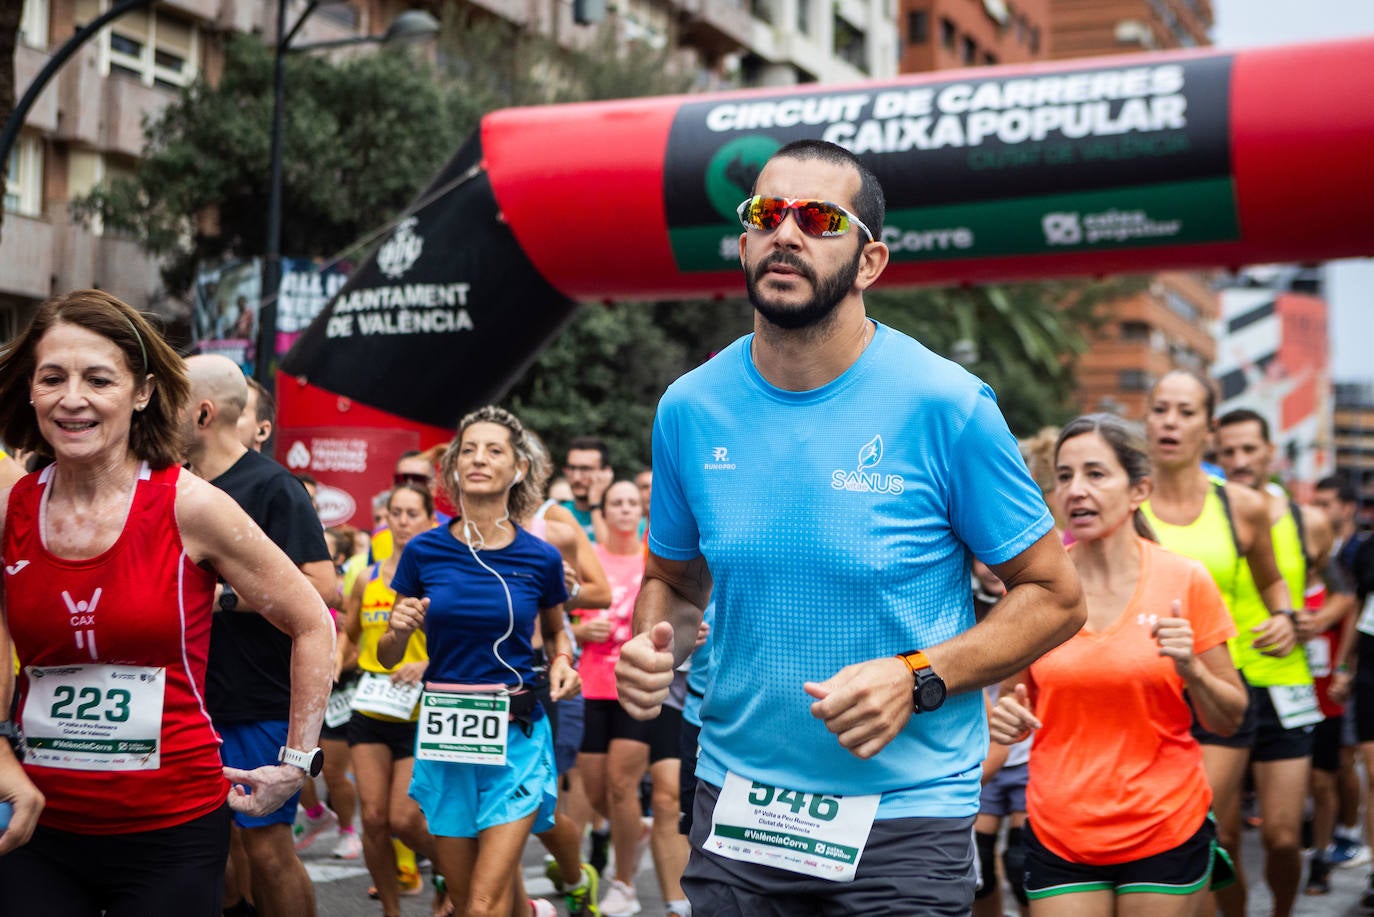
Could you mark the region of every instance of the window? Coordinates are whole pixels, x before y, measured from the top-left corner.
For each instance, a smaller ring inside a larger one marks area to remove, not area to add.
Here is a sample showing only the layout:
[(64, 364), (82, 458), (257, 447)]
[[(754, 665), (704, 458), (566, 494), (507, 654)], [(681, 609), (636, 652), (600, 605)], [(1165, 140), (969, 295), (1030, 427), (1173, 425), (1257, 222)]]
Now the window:
[(966, 65), (974, 65), (977, 61), (978, 51), (976, 43), (972, 37), (968, 36), (964, 36), (961, 45), (961, 61)]
[(771, 0), (750, 0), (749, 8), (752, 15), (756, 18), (766, 23), (773, 23), (773, 13), (771, 4)]
[(1039, 53), (1040, 47), (1040, 30), (1037, 26), (1030, 29), (1030, 51), (1034, 54)]
[(996, 66), (998, 62), (996, 55), (990, 52), (985, 52), (983, 56), (983, 63), (988, 66)]
[(1171, 289), (1165, 289), (1165, 305), (1178, 316), (1191, 323), (1200, 321), (1201, 315), (1197, 307), (1187, 299)]
[(810, 0), (797, 0), (795, 5), (796, 11), (796, 26), (799, 33), (804, 34), (810, 34), (811, 30), (810, 22), (811, 20), (811, 5)]
[(866, 37), (863, 31), (854, 26), (846, 20), (836, 15), (833, 20), (834, 55), (862, 72), (868, 72), (868, 66), (866, 50)]
[[(102, 72), (119, 73), (138, 80), (146, 85), (157, 85), (171, 89), (188, 85), (196, 75), (199, 46), (199, 31), (193, 22), (157, 9), (129, 11), (120, 17), (101, 33), (100, 42)], [(109, 7), (110, 0), (76, 0), (75, 21), (78, 27), (89, 22)]]
[(915, 45), (925, 44), (929, 39), (929, 12), (924, 10), (915, 10), (908, 13), (907, 29), (908, 35), (908, 44)]
[(947, 50), (952, 51), (955, 49), (957, 41), (957, 32), (954, 22), (947, 18), (941, 18), (941, 46)]
[(39, 216), (42, 208), (42, 177), (43, 157), (42, 144), (38, 137), (30, 134), (21, 134), (10, 152), (4, 192), (4, 208), (6, 212), (27, 216)]
[(1149, 341), (1151, 337), (1151, 327), (1147, 322), (1127, 320), (1120, 324), (1120, 337), (1123, 342), (1141, 343)]
[(48, 0), (23, 0), (23, 7), (19, 24), (18, 40), (32, 48), (46, 49), (48, 37)]
[(1118, 384), (1121, 391), (1126, 392), (1143, 392), (1149, 390), (1151, 383), (1149, 373), (1143, 370), (1131, 369), (1118, 372)]

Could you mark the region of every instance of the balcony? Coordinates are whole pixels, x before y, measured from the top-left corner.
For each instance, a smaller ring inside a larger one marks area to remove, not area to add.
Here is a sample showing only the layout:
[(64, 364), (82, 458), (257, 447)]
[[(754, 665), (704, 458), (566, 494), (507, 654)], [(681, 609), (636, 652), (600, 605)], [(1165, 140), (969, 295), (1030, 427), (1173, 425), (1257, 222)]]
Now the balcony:
[(55, 246), (51, 246), (55, 260), (53, 288), (60, 291), (97, 287), (106, 290), (137, 308), (144, 308), (161, 284), (156, 260), (140, 249), (133, 241), (112, 236), (98, 236), (78, 223), (62, 222), (54, 230)]
[(58, 115), (57, 138), (62, 141), (79, 143), (89, 147), (96, 147), (100, 141), (101, 127), (101, 106), (92, 102), (100, 98), (102, 77), (99, 72), (97, 47), (89, 42), (75, 54), (61, 69), (57, 78), (59, 111)]
[(194, 18), (202, 22), (215, 22), (221, 13), (221, 9), (225, 4), (220, 0), (162, 0), (160, 8), (175, 10)]
[(677, 5), (687, 15), (682, 29), (685, 33), (683, 43), (702, 48), (717, 54), (727, 53), (742, 48), (751, 49), (753, 45), (754, 19), (747, 4), (736, 0), (679, 0)]
[(3, 233), (0, 237), (0, 292), (40, 300), (48, 298), (51, 293), (54, 258), (53, 246), (54, 228), (46, 221), (9, 212), (4, 217)]
[[(16, 96), (22, 95), (32, 83), (49, 58), (48, 54), (19, 42), (15, 49), (15, 76)], [(56, 131), (58, 119), (58, 91), (50, 82), (30, 110), (25, 121), (26, 126), (48, 134)]]
[(142, 124), (145, 117), (158, 113), (175, 99), (174, 92), (158, 87), (149, 87), (132, 77), (113, 72), (105, 81), (104, 113), (99, 146), (102, 150), (121, 153), (133, 157), (142, 156), (145, 143)]

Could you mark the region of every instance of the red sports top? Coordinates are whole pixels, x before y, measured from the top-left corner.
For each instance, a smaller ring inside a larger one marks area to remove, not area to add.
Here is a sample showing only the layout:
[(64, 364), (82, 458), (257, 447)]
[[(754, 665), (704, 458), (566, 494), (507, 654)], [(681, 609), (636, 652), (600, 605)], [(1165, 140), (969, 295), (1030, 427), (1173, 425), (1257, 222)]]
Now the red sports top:
[[(219, 740), (203, 703), (215, 575), (192, 562), (184, 550), (174, 511), (178, 466), (152, 472), (143, 466), (124, 528), (111, 548), (91, 559), (73, 560), (56, 557), (42, 544), (40, 516), (52, 468), (22, 478), (11, 490), (2, 548), (8, 625), (23, 671), (20, 677), (21, 721), (45, 714), (91, 738), (91, 747), (129, 715), (121, 680), (108, 692), (93, 688), (59, 689), (42, 703), (42, 711), (26, 711), (22, 705), (36, 687), (30, 681), (31, 667), (76, 666), (124, 666), (165, 670), (157, 768), (136, 770), (80, 769), (25, 762), (26, 772), (48, 800), (40, 823), (59, 830), (104, 835), (152, 830), (178, 825), (207, 814), (225, 804), (228, 789), (219, 754)], [(62, 673), (49, 673), (37, 691), (49, 690)], [(108, 677), (138, 680), (130, 668)], [(47, 757), (62, 753), (49, 747)]]

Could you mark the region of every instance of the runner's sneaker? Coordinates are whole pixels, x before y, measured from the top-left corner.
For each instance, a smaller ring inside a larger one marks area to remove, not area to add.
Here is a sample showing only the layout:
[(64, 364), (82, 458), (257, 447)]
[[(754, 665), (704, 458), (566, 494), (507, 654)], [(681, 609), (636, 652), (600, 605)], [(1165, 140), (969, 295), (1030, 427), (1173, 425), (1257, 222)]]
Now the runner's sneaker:
[(602, 917), (631, 917), (640, 913), (641, 907), (635, 888), (620, 881), (613, 879), (610, 890), (600, 903), (600, 909)]
[(311, 817), (301, 809), (299, 820), (293, 825), (294, 845), (297, 852), (303, 851), (310, 847), (321, 833), (338, 825), (338, 817), (329, 807), (321, 805), (322, 811), (318, 817)]
[(557, 917), (557, 910), (551, 903), (544, 899), (530, 899), (532, 917)]
[(1321, 855), (1313, 855), (1309, 865), (1309, 874), (1304, 890), (1304, 894), (1311, 896), (1327, 895), (1330, 891), (1330, 875), (1331, 867)]
[(1360, 841), (1359, 837), (1342, 833), (1338, 830), (1334, 833), (1332, 842), (1328, 847), (1325, 854), (1325, 859), (1333, 866), (1341, 869), (1358, 867), (1370, 861), (1370, 852), (1368, 847)]
[(362, 853), (362, 843), (356, 831), (341, 831), (339, 840), (332, 853), (333, 858), (348, 860), (358, 860)]
[[(570, 917), (600, 917), (602, 912), (597, 902), (599, 878), (597, 872), (588, 863), (581, 866), (583, 878), (582, 882), (574, 888), (561, 889)], [(556, 872), (557, 867), (555, 862), (554, 867)]]
[(425, 883), (418, 870), (413, 871), (401, 868), (398, 873), (399, 894), (407, 897), (419, 895), (424, 889)]

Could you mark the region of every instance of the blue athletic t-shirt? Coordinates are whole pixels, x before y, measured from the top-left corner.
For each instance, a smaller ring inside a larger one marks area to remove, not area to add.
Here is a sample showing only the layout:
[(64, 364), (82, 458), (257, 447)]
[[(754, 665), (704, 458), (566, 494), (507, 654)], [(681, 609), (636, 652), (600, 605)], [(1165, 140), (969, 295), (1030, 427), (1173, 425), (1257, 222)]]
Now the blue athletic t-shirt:
[(871, 344), (846, 372), (820, 389), (795, 393), (771, 386), (753, 366), (748, 335), (670, 386), (659, 405), (653, 433), (654, 484), (649, 548), (662, 557), (681, 561), (703, 554), (713, 575), (716, 611), (697, 774), (718, 785), (730, 770), (747, 779), (807, 792), (849, 795), (884, 794), (878, 817), (963, 817), (978, 811), (980, 767), (988, 739), (980, 691), (951, 696), (940, 710), (916, 716), (881, 753), (865, 762), (848, 752), (812, 713), (803, 682), (827, 680), (845, 666), (937, 644), (973, 626), (969, 553), (992, 565), (1012, 559), (1052, 529), (1052, 519), (986, 384), (907, 336), (878, 324)]
[(444, 526), (413, 537), (403, 551), (391, 585), (398, 595), (431, 599), (424, 626), (430, 659), (425, 678), (434, 682), (517, 685), (516, 671), (527, 684), (534, 679), (534, 656), (531, 640), (539, 610), (563, 603), (567, 597), (561, 556), (555, 548), (518, 527), (514, 542), (503, 548), (477, 551), (477, 557)]

